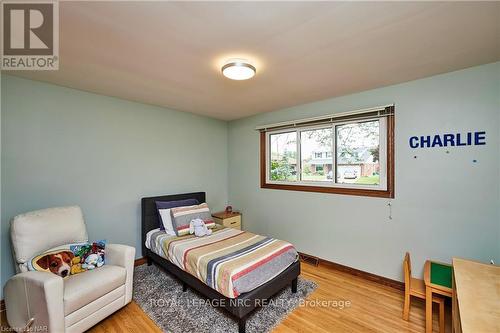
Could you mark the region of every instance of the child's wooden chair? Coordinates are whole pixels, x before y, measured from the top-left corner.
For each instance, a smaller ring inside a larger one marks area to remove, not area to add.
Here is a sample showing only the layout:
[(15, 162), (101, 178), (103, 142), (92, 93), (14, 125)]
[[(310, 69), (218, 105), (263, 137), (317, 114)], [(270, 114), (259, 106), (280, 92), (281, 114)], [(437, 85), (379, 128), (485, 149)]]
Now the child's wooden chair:
[[(424, 281), (420, 279), (413, 278), (411, 275), (411, 267), (410, 254), (406, 252), (403, 264), (404, 275), (405, 291), (404, 300), (403, 315), (403, 319), (407, 321), (409, 320), (410, 305), (411, 301), (411, 295), (422, 299), (426, 299), (425, 285)], [(444, 333), (445, 322), (444, 319), (444, 313), (445, 309), (444, 305), (445, 299), (437, 295), (433, 295), (432, 299), (433, 303), (439, 304), (439, 332)]]

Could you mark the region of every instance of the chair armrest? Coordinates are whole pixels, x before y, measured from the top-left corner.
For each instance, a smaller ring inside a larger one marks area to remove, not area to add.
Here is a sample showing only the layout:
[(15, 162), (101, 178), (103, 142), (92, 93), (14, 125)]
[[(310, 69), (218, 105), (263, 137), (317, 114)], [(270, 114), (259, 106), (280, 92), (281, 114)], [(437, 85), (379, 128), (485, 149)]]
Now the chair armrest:
[(23, 329), (31, 318), (35, 319), (31, 328), (53, 332), (63, 332), (65, 327), (64, 322), (64, 305), (63, 300), (64, 286), (63, 279), (59, 276), (48, 272), (30, 271), (18, 274), (9, 279), (4, 288), (4, 293), (6, 308), (7, 320), (9, 324), (14, 330), (19, 331)]
[(125, 304), (129, 303), (132, 298), (132, 288), (134, 267), (135, 253), (135, 248), (130, 246), (119, 244), (107, 244), (105, 248), (105, 263), (109, 265), (113, 265), (123, 267), (126, 269), (126, 280), (125, 285), (126, 289), (125, 294)]
[(135, 258), (135, 248), (127, 245), (117, 244), (107, 244), (105, 248), (105, 263), (111, 265), (119, 266), (121, 267), (128, 268), (129, 266), (133, 267)]

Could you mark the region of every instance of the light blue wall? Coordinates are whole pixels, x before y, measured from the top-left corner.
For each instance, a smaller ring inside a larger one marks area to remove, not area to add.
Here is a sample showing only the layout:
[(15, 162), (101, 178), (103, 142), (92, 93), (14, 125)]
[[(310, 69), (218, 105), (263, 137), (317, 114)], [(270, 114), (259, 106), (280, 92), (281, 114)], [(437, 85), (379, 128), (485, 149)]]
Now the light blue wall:
[[(291, 241), (303, 252), (394, 279), (401, 279), (401, 263), (404, 250), (412, 253), (415, 273), (419, 273), (426, 257), (447, 261), (453, 256), (500, 261), (500, 62), (433, 77), (255, 116), (227, 123), (208, 118), (3, 75), (1, 82), (1, 178), (1, 276), (3, 285), (13, 272), (8, 236), (8, 223), (11, 217), (21, 212), (58, 205), (79, 204), (84, 210), (91, 239), (103, 238), (140, 247), (140, 196), (206, 190), (209, 204), (215, 209), (221, 209), (229, 199), (234, 208), (242, 210), (245, 229)], [(259, 189), (259, 136), (254, 129), (257, 125), (363, 108), (389, 103), (396, 103), (396, 197), (393, 201), (393, 221), (388, 221), (387, 199)], [(454, 148), (446, 155), (445, 149), (411, 150), (407, 145), (408, 136), (470, 130), (486, 130), (488, 145), (481, 147)]]
[(2, 285), (14, 273), (8, 237), (9, 221), (16, 214), (46, 207), (79, 204), (84, 212), (90, 239), (106, 239), (110, 242), (129, 244), (137, 248), (137, 257), (141, 256), (140, 249), (140, 198), (144, 196), (200, 191), (206, 191), (209, 205), (215, 209), (222, 209), (227, 201), (227, 123), (205, 117), (98, 95), (10, 76), (2, 75), (1, 146), (2, 177), (1, 196), (2, 209), (1, 222), (1, 251)]
[[(401, 281), (402, 275), (401, 263), (405, 251), (411, 251), (415, 273), (420, 274), (425, 258), (431, 258), (448, 262), (453, 255), (488, 261), (492, 258), (500, 261), (499, 235), (500, 231), (499, 119), (500, 105), (499, 100), (500, 62), (401, 84), (281, 110), (231, 122), (229, 128), (229, 199), (234, 208), (242, 210), (244, 229), (288, 240), (295, 244), (299, 250), (339, 263)], [(259, 133), (253, 129), (258, 125), (371, 107), (395, 102), (396, 118), (395, 197), (393, 203), (393, 220), (388, 219), (389, 212), (386, 199), (265, 189), (259, 188)], [(487, 131), (487, 146), (450, 148), (446, 155), (446, 148), (438, 149), (412, 150), (408, 145), (409, 136), (482, 130)]]

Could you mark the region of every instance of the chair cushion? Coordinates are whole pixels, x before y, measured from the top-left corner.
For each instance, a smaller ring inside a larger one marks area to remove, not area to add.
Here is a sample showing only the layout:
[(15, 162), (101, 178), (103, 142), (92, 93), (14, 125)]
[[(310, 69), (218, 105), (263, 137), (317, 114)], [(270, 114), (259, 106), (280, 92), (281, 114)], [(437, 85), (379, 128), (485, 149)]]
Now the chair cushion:
[(126, 270), (122, 267), (110, 265), (105, 265), (97, 269), (92, 270), (76, 275), (72, 275), (68, 278), (64, 280), (64, 308), (65, 316), (82, 307), (90, 303), (100, 297), (112, 291), (120, 286), (125, 284), (126, 276)]
[(68, 207), (62, 207), (45, 209), (22, 214), (13, 218), (11, 225), (11, 234), (12, 244), (17, 264), (24, 264), (32, 257), (48, 249), (64, 244), (84, 242), (88, 240), (86, 229), (81, 209), (77, 206), (72, 206)]

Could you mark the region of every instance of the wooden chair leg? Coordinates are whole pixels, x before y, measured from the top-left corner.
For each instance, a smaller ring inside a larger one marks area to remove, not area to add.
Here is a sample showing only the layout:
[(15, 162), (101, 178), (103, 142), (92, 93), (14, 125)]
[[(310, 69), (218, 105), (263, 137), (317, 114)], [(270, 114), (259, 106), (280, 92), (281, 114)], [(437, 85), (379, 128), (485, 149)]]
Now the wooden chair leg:
[(445, 306), (444, 299), (443, 301), (439, 303), (439, 331), (440, 333), (444, 333), (445, 331)]
[(426, 323), (426, 328), (425, 332), (428, 333), (432, 333), (433, 322), (432, 321), (432, 292), (431, 288), (427, 287), (426, 288), (426, 300), (425, 298), (426, 305), (425, 309), (426, 315), (426, 320), (425, 325)]
[(409, 320), (409, 317), (411, 297), (410, 294), (406, 294), (406, 292), (404, 298), (403, 315), (403, 319), (407, 321)]

